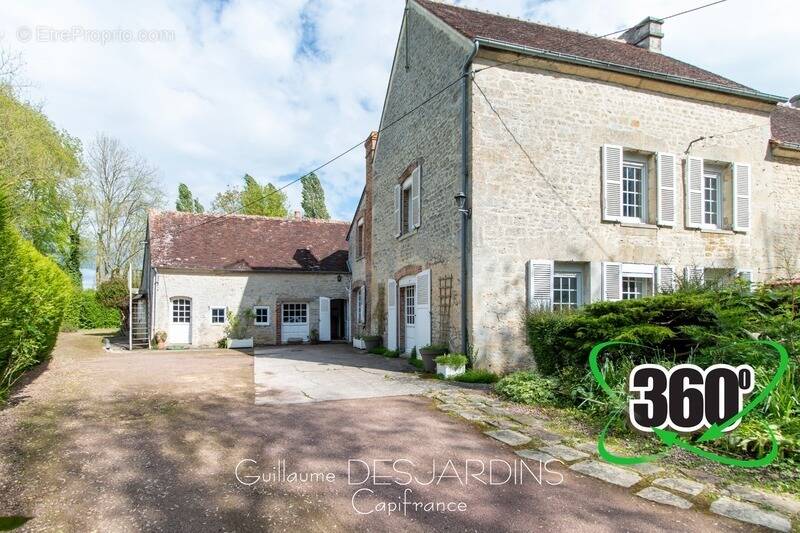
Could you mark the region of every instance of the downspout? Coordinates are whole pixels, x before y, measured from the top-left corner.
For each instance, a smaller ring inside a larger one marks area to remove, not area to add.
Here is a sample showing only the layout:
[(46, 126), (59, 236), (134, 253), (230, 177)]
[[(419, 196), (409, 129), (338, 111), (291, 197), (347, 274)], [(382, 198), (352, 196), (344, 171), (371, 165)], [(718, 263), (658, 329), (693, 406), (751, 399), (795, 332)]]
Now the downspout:
[[(468, 192), (469, 180), (469, 143), (470, 135), (469, 124), (469, 89), (471, 78), (470, 66), (479, 49), (479, 42), (475, 39), (473, 48), (462, 67), (462, 105), (461, 138), (461, 168), (462, 172), (461, 193), (465, 196)], [(461, 339), (463, 353), (467, 354), (469, 341), (468, 330), (467, 302), (468, 282), (468, 258), (467, 254), (468, 244), (468, 227), (470, 216), (470, 201), (467, 197), (460, 214), (462, 214), (461, 235), (461, 259), (460, 280), (461, 302)]]

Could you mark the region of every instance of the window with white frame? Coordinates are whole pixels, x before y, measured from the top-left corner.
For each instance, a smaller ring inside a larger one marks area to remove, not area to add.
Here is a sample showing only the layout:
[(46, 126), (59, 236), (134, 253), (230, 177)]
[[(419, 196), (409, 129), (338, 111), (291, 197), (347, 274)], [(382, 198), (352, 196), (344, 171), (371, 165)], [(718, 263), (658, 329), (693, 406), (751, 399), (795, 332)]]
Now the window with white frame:
[(356, 305), (357, 323), (361, 324), (365, 323), (365, 287), (363, 286), (357, 290), (356, 295)]
[(364, 219), (362, 218), (357, 221), (356, 240), (356, 258), (359, 259), (364, 256)]
[(270, 308), (267, 306), (256, 306), (253, 308), (254, 314), (254, 324), (259, 326), (268, 325), (270, 324)]
[(308, 320), (308, 305), (304, 303), (289, 303), (283, 304), (282, 311), (282, 322), (285, 324), (305, 324)]
[(555, 271), (553, 278), (553, 310), (558, 311), (562, 310), (577, 309), (582, 303), (582, 284), (581, 273), (577, 272), (561, 272)]
[(643, 162), (637, 161), (625, 160), (623, 164), (622, 187), (622, 214), (623, 220), (629, 220), (641, 223), (647, 222), (647, 165)]
[(646, 296), (645, 287), (645, 279), (625, 276), (622, 277), (622, 300), (633, 299), (639, 299)]
[(211, 307), (211, 324), (225, 324), (226, 320), (226, 307)]
[(405, 289), (405, 303), (406, 325), (415, 325), (415, 286), (406, 286)]
[(719, 170), (705, 169), (703, 177), (703, 225), (717, 228), (721, 227), (722, 187), (722, 174)]

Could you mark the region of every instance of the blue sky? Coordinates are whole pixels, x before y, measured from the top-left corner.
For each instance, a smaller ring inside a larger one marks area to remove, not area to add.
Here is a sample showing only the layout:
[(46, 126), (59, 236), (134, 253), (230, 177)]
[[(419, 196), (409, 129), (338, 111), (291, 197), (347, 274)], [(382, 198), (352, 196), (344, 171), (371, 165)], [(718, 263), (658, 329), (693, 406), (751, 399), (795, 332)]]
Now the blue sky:
[[(105, 2), (101, 0), (41, 0), (4, 3), (0, 47), (21, 52), (26, 63), (23, 74), (28, 98), (40, 104), (57, 125), (88, 143), (100, 130), (117, 138), (158, 167), (170, 207), (174, 205), (178, 182), (186, 182), (207, 207), (216, 192), (238, 183), (244, 173), (282, 185), (356, 143), (377, 126), (404, 6), (403, 0), (270, 0)], [(665, 23), (664, 52), (767, 92), (788, 96), (800, 92), (800, 53), (800, 32), (796, 32), (795, 0), (731, 1)], [(699, 0), (623, 0), (603, 2), (592, 0), (468, 0), (461, 4), (595, 33), (604, 33), (634, 24), (648, 15), (663, 16), (704, 3)], [(333, 217), (349, 220), (363, 184), (363, 153), (358, 149), (320, 173)], [(148, 31), (157, 37), (127, 43), (118, 38), (100, 43), (97, 34), (116, 30)], [(75, 33), (70, 40), (37, 37), (41, 28)], [(300, 185), (288, 188), (292, 208), (299, 208)], [(31, 28), (34, 38), (19, 39), (20, 28)], [(158, 30), (173, 32), (174, 39), (159, 39)]]

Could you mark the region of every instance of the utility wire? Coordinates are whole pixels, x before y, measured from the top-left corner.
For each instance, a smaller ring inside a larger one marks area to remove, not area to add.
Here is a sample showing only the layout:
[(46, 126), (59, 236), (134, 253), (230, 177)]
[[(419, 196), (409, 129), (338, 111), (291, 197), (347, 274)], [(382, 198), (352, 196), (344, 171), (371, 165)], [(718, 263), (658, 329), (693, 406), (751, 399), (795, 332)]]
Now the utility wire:
[(684, 151), (684, 155), (687, 155), (695, 143), (735, 133), (751, 130), (757, 128), (764, 127), (764, 124), (755, 124), (750, 126), (730, 131), (704, 136), (699, 137), (691, 141), (687, 146), (686, 150)]
[[(324, 168), (361, 146), (366, 140), (365, 138), (314, 169), (279, 188), (255, 199), (249, 203), (243, 205), (232, 213), (227, 213), (206, 219), (202, 222), (188, 226), (174, 233), (173, 237), (185, 232), (220, 220), (245, 208), (256, 204), (272, 195), (280, 192), (303, 179), (303, 178)], [(381, 128), (376, 132), (379, 134), (390, 128), (432, 101), (464, 78), (466, 74), (462, 74), (411, 109)], [(592, 37), (577, 43), (572, 47), (568, 47), (561, 52), (572, 51), (591, 42), (636, 28), (638, 25), (624, 28), (602, 35)], [(717, 0), (712, 2), (679, 12), (661, 18), (661, 20), (667, 20), (726, 2), (727, 0)], [(510, 61), (498, 63), (472, 71), (473, 75), (489, 69), (510, 64), (516, 63), (526, 58), (525, 55)]]

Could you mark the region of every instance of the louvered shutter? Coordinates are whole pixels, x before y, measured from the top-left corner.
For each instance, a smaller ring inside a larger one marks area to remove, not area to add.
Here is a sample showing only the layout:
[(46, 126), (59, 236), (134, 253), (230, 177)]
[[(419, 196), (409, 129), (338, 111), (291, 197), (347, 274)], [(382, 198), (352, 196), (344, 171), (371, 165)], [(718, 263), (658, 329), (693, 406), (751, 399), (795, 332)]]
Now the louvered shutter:
[(733, 227), (734, 231), (744, 232), (750, 230), (751, 222), (750, 206), (751, 204), (751, 168), (749, 164), (734, 163), (733, 168)]
[(415, 326), (415, 338), (417, 349), (431, 344), (431, 340), (431, 273), (430, 269), (420, 272), (416, 277)]
[(664, 153), (657, 154), (657, 177), (658, 181), (657, 198), (657, 224), (667, 226), (674, 226), (676, 221), (675, 212), (675, 200), (677, 177), (677, 159), (674, 154)]
[(660, 293), (668, 293), (674, 291), (675, 287), (675, 274), (674, 267), (667, 265), (658, 265), (656, 268), (656, 275), (657, 279), (656, 284), (656, 290)]
[(530, 260), (527, 265), (527, 306), (529, 311), (540, 310), (552, 310), (552, 305), (553, 278), (554, 272), (554, 265), (553, 261), (547, 260)]
[(622, 172), (623, 150), (621, 146), (607, 145), (602, 146), (602, 170), (603, 192), (603, 220), (613, 221), (617, 221), (621, 219), (622, 185)]
[(617, 262), (602, 262), (602, 276), (603, 300), (610, 301), (617, 301), (622, 299), (622, 264)]
[(415, 228), (419, 227), (421, 223), (421, 169), (418, 165), (412, 173), (412, 184), (411, 199), (413, 216), (412, 220)]
[(685, 281), (689, 283), (694, 283), (702, 285), (704, 282), (704, 267), (687, 266), (684, 273)]
[(685, 200), (686, 208), (686, 226), (692, 228), (698, 228), (702, 225), (703, 219), (703, 182), (704, 166), (703, 159), (694, 157), (689, 157), (686, 164), (687, 168), (686, 175), (686, 196)]
[(397, 284), (395, 280), (389, 279), (387, 283), (387, 348), (391, 350), (397, 350), (397, 333), (398, 329), (397, 320)]
[(394, 216), (395, 236), (398, 237), (402, 234), (401, 224), (402, 224), (402, 215), (401, 211), (402, 197), (402, 188), (400, 184), (394, 186)]

